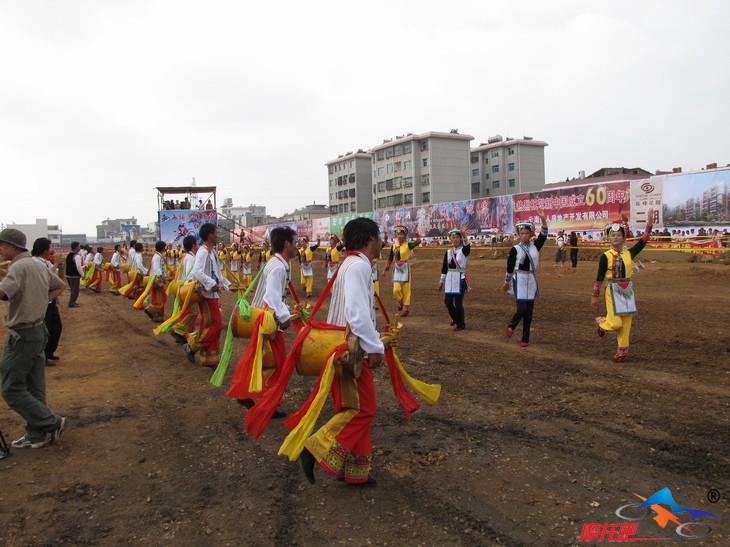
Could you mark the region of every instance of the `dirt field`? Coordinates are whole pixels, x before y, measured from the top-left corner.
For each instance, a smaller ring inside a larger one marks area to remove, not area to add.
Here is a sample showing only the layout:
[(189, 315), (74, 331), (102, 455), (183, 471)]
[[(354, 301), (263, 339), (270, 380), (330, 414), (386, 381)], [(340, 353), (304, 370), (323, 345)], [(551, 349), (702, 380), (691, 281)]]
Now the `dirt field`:
[[(688, 262), (686, 255), (642, 254), (647, 267), (634, 277), (640, 314), (635, 320), (629, 362), (613, 365), (615, 337), (597, 338), (589, 301), (597, 261), (584, 259), (575, 271), (553, 267), (551, 248), (545, 247), (530, 347), (519, 348), (519, 336), (507, 340), (503, 332), (515, 303), (500, 291), (506, 261), (490, 259), (491, 250), (475, 250), (468, 266), (474, 289), (466, 296), (467, 330), (453, 334), (437, 285), (442, 254), (421, 250), (414, 262), (414, 302), (399, 350), (405, 366), (415, 378), (442, 384), (442, 399), (434, 406), (425, 405), (408, 422), (394, 399), (385, 368), (376, 371), (379, 405), (373, 431), (375, 488), (350, 488), (318, 471), (314, 487), (305, 481), (298, 466), (275, 454), (287, 431), (275, 421), (258, 444), (241, 432), (245, 410), (208, 383), (210, 370), (190, 365), (170, 335), (153, 336), (148, 318), (117, 296), (82, 291), (79, 309), (61, 308), (64, 324), (59, 366), (46, 369), (50, 408), (69, 419), (69, 428), (59, 444), (39, 450), (13, 450), (12, 456), (0, 462), (0, 544), (7, 546), (46, 545), (577, 545), (584, 523), (624, 523), (615, 510), (668, 486), (678, 504), (717, 513), (721, 519), (700, 519), (713, 527), (711, 535), (692, 544), (730, 545), (730, 345), (728, 327), (730, 266), (719, 262)], [(294, 411), (309, 393), (314, 378), (294, 376), (283, 410)], [(652, 520), (642, 520), (635, 535), (680, 541), (671, 522), (664, 529)], [(23, 435), (23, 421), (2, 402), (0, 425), (9, 441)], [(381, 291), (390, 304), (391, 282), (382, 280)], [(225, 295), (224, 318), (229, 317), (234, 297)], [(720, 492), (719, 504), (707, 500), (712, 488)], [(316, 290), (322, 287), (323, 266), (319, 263)], [(236, 359), (244, 347), (240, 339), (234, 353)]]

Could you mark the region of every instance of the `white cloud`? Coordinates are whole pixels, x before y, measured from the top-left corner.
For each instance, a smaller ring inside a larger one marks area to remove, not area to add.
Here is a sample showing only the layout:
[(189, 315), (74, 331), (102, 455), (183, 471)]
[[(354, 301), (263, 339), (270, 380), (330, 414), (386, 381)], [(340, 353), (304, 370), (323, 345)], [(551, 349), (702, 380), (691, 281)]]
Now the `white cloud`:
[(724, 129), (730, 120), (725, 98), (730, 84), (724, 65), (730, 43), (725, 27), (730, 5), (717, 1), (563, 1), (461, 2), (414, 1), (241, 3), (230, 1), (44, 2), (31, 0), (0, 5), (0, 71), (0, 163), (6, 196), (0, 207), (0, 222), (30, 222), (40, 216), (61, 224), (67, 232), (91, 232), (101, 219), (135, 215), (143, 224), (155, 218), (156, 186), (197, 184), (219, 186), (218, 198), (231, 197), (239, 204), (260, 203), (276, 215), (328, 197), (325, 163), (344, 152), (372, 146), (398, 134), (455, 128), (483, 142), (489, 135), (530, 136), (547, 141), (546, 164), (548, 182), (607, 166), (640, 166), (650, 170), (679, 166), (699, 168), (710, 162), (729, 163)]

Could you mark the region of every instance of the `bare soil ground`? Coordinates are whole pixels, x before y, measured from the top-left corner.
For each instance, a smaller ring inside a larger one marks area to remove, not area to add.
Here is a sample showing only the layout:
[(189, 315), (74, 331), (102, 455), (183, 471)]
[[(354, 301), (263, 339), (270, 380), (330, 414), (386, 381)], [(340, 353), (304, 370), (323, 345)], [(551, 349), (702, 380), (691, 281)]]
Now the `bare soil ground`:
[[(467, 330), (453, 334), (437, 285), (442, 252), (419, 251), (414, 262), (414, 302), (399, 350), (405, 366), (414, 377), (443, 385), (441, 400), (434, 406), (424, 405), (408, 422), (393, 396), (385, 369), (376, 370), (379, 406), (373, 429), (375, 488), (349, 488), (317, 470), (317, 484), (309, 486), (297, 465), (275, 454), (287, 430), (274, 421), (258, 444), (241, 432), (245, 410), (207, 382), (211, 371), (188, 363), (170, 335), (152, 336), (150, 320), (127, 301), (109, 294), (82, 293), (78, 309), (61, 308), (64, 324), (59, 366), (46, 369), (50, 407), (70, 421), (61, 443), (38, 450), (16, 450), (0, 463), (0, 544), (7, 546), (44, 545), (578, 545), (583, 523), (621, 523), (615, 509), (668, 486), (679, 504), (718, 513), (711, 536), (694, 544), (730, 545), (730, 347), (728, 323), (730, 267), (720, 261), (688, 263), (687, 255), (641, 254), (648, 267), (634, 277), (640, 314), (634, 321), (630, 361), (613, 365), (615, 337), (597, 338), (589, 300), (597, 263), (584, 252), (577, 270), (554, 268), (549, 246), (544, 251), (531, 345), (523, 349), (503, 334), (515, 302), (499, 291), (506, 263), (489, 249), (475, 250), (469, 265), (473, 289), (466, 297)], [(307, 397), (315, 378), (294, 377), (283, 406), (290, 413)], [(2, 403), (0, 425), (9, 441), (23, 435), (23, 421)], [(664, 530), (651, 520), (640, 521), (638, 536), (679, 539), (671, 522)], [(391, 282), (382, 280), (381, 291), (390, 304)], [(707, 492), (714, 488), (720, 492), (720, 503), (710, 503)], [(229, 316), (234, 299), (224, 296), (224, 318)], [(315, 289), (322, 290), (324, 269), (320, 266)], [(245, 341), (237, 340), (234, 356), (240, 355)]]

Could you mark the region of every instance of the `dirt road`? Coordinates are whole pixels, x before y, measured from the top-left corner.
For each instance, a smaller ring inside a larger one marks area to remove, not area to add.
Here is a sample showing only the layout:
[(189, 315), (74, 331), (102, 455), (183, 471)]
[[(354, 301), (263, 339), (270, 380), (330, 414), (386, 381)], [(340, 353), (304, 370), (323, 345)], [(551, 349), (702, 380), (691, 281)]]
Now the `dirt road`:
[[(188, 364), (179, 346), (168, 335), (153, 336), (148, 318), (114, 295), (81, 293), (79, 309), (62, 308), (64, 326), (59, 365), (46, 370), (50, 408), (69, 418), (69, 428), (59, 444), (39, 450), (17, 450), (0, 464), (0, 542), (4, 545), (494, 545), (577, 545), (585, 523), (629, 523), (614, 515), (617, 509), (668, 486), (678, 504), (717, 513), (721, 519), (701, 519), (713, 532), (697, 545), (730, 543), (730, 346), (728, 324), (730, 267), (724, 264), (645, 260), (647, 268), (634, 277), (640, 314), (635, 320), (629, 362), (613, 365), (615, 337), (597, 338), (589, 301), (597, 262), (583, 260), (576, 271), (554, 267), (545, 249), (530, 347), (522, 348), (503, 334), (515, 303), (500, 291), (505, 261), (489, 259), (490, 250), (475, 251), (469, 265), (473, 289), (466, 297), (467, 330), (453, 334), (437, 285), (441, 256), (420, 251), (414, 262), (414, 302), (399, 351), (406, 367), (415, 378), (442, 384), (442, 399), (406, 420), (392, 393), (385, 368), (376, 371), (379, 405), (373, 431), (375, 488), (350, 488), (319, 472), (314, 487), (305, 482), (297, 465), (275, 454), (287, 431), (276, 421), (257, 444), (241, 432), (245, 410), (208, 383), (210, 370)], [(307, 397), (314, 378), (294, 377), (283, 408), (291, 413)], [(0, 407), (0, 427), (10, 440), (23, 435), (22, 420), (3, 403)], [(664, 529), (651, 519), (640, 521), (635, 536), (679, 539), (671, 522)], [(223, 316), (228, 318), (234, 299), (226, 294)], [(714, 488), (721, 494), (719, 503), (710, 503), (707, 493)], [(384, 279), (380, 288), (389, 303), (390, 283)], [(238, 339), (234, 355), (240, 355), (244, 342)], [(322, 267), (314, 289), (322, 290)]]

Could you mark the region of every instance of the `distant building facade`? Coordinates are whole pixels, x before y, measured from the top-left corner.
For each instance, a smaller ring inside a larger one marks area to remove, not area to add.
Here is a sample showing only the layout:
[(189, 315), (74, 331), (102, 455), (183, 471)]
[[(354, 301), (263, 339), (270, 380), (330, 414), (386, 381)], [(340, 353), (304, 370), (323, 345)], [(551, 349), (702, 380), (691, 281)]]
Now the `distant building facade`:
[(470, 199), (469, 172), (469, 144), (473, 139), (472, 135), (460, 134), (456, 129), (448, 133), (430, 132), (419, 134), (409, 134), (386, 140), (369, 151), (372, 156), (372, 210), (376, 211), (398, 207), (409, 207), (442, 202)]
[(331, 216), (328, 205), (312, 203), (314, 204), (304, 206), (303, 208), (298, 208), (291, 213), (285, 214), (282, 216), (282, 220), (289, 221), (299, 221), (310, 220), (318, 218), (325, 218)]
[(500, 134), (488, 139), (488, 142), (471, 149), (470, 158), (470, 198), (492, 197), (525, 192), (533, 192), (541, 190), (545, 184), (544, 148), (549, 144), (527, 137), (520, 139), (509, 138), (505, 139)]
[(347, 214), (372, 211), (372, 187), (373, 175), (371, 154), (361, 149), (354, 153), (348, 152), (325, 164), (328, 170), (329, 214)]
[(26, 236), (29, 248), (36, 239), (43, 237), (50, 239), (53, 246), (62, 247), (62, 237), (61, 230), (59, 225), (49, 225), (47, 219), (36, 219), (35, 224), (19, 224), (11, 223), (5, 227), (21, 230)]
[(96, 238), (98, 242), (117, 243), (115, 242), (129, 241), (134, 238), (134, 233), (139, 233), (141, 229), (135, 217), (120, 219), (107, 219), (101, 222), (101, 224), (96, 226)]

